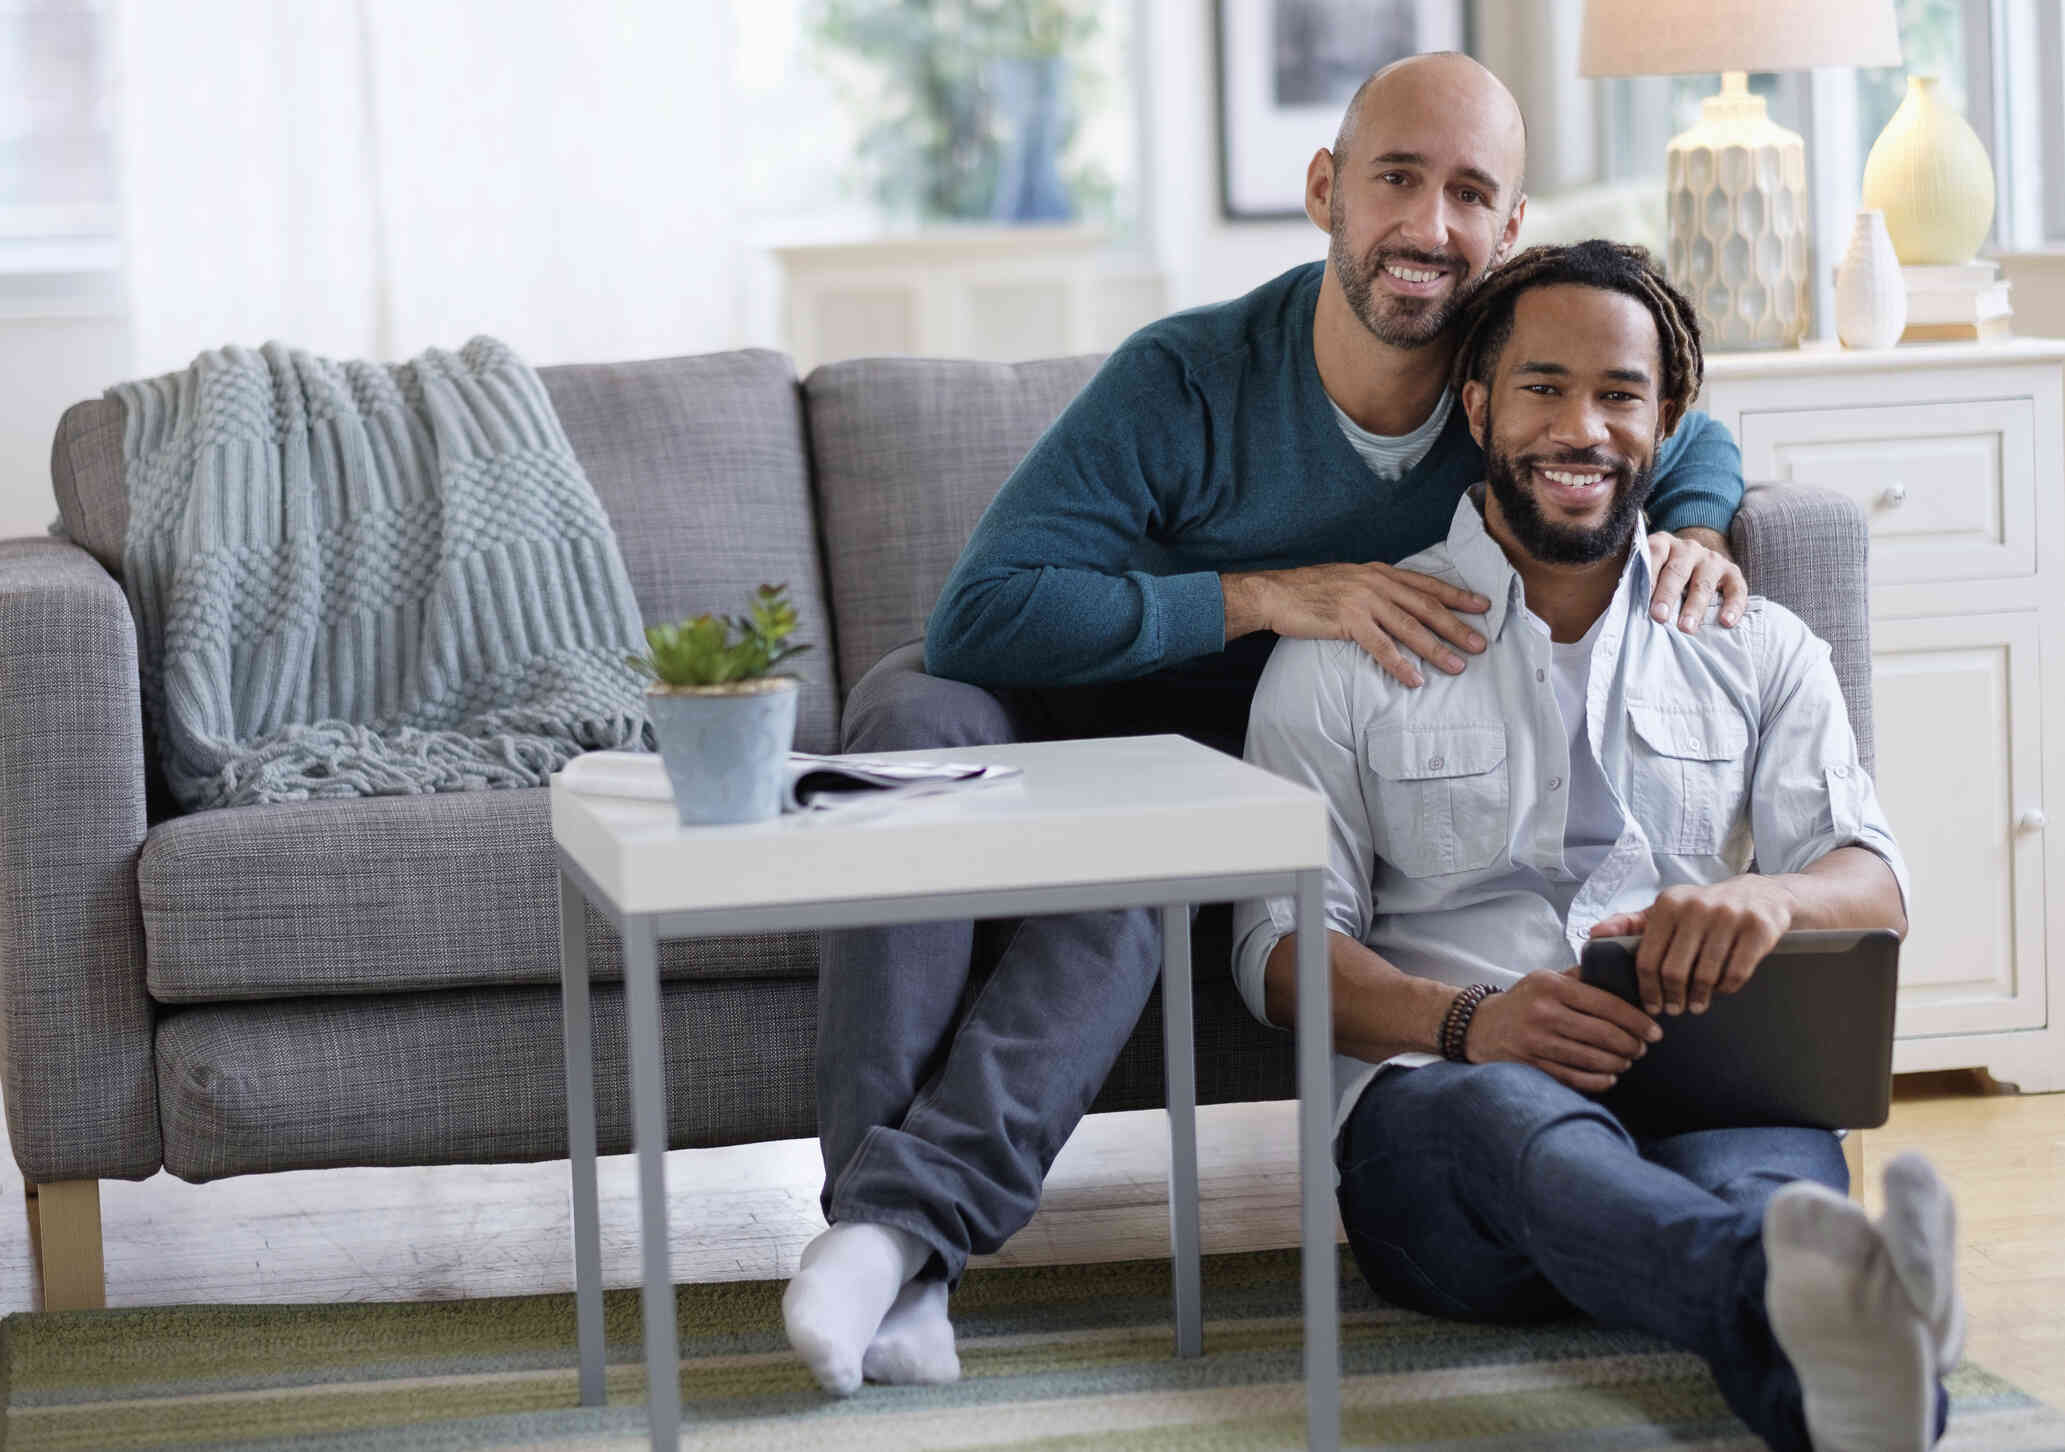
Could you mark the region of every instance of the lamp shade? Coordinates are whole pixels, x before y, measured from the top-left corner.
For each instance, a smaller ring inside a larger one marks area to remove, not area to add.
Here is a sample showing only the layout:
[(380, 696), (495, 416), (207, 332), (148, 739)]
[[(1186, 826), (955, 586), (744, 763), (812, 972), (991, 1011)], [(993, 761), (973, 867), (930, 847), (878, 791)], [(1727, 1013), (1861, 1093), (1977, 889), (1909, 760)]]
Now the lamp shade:
[(1587, 0), (1579, 69), (1586, 76), (1649, 75), (1716, 72), (1795, 70), (1829, 66), (1877, 67), (1901, 64), (1899, 29), (1892, 0)]

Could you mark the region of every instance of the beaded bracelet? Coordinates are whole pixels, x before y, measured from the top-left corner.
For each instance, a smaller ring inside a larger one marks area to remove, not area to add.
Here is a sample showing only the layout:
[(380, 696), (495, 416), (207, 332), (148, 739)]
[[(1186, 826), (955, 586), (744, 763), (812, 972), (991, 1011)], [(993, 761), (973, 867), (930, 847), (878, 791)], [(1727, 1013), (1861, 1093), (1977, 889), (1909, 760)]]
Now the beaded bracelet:
[(1452, 1001), (1442, 1023), (1439, 1036), (1439, 1048), (1444, 1059), (1465, 1063), (1467, 1034), (1477, 1008), (1488, 997), (1501, 991), (1499, 987), (1478, 983), (1463, 988)]

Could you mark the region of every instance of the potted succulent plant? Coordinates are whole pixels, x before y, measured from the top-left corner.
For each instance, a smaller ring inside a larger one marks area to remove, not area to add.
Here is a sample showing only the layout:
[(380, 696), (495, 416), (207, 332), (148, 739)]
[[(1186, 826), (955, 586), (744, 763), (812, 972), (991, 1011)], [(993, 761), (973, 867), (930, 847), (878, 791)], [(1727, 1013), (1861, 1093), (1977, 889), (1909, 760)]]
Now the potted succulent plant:
[(631, 666), (648, 679), (647, 704), (681, 821), (687, 825), (769, 820), (780, 812), (784, 764), (793, 744), (800, 681), (794, 676), (771, 674), (776, 666), (811, 647), (786, 643), (797, 627), (797, 612), (785, 596), (786, 585), (762, 585), (756, 592), (746, 616), (728, 617), (709, 614), (645, 630), (648, 654), (627, 657)]

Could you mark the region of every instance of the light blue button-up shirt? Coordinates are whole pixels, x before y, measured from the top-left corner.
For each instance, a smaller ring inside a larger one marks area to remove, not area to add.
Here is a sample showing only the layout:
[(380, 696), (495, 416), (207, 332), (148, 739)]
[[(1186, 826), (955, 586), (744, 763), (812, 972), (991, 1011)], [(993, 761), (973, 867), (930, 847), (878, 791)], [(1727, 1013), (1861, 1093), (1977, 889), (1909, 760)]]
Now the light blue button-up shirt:
[[(1286, 639), (1277, 645), (1254, 696), (1247, 740), (1248, 760), (1321, 792), (1329, 802), (1328, 928), (1356, 938), (1406, 973), (1454, 984), (1510, 985), (1529, 972), (1572, 965), (1598, 920), (1648, 907), (1666, 886), (1712, 884), (1750, 870), (1796, 873), (1838, 847), (1860, 845), (1886, 860), (1907, 897), (1908, 874), (1856, 747), (1827, 647), (1784, 607), (1754, 596), (1739, 624), (1689, 635), (1648, 615), (1652, 584), (1647, 550), (1634, 546), (1593, 639), (1583, 737), (1604, 775), (1620, 825), (1617, 839), (1575, 890), (1567, 918), (1540, 892), (1541, 883), (1575, 881), (1565, 857), (1572, 742), (1556, 698), (1549, 632), (1527, 609), (1521, 580), (1467, 495), (1444, 542), (1400, 564), (1486, 596), (1486, 650), (1455, 677), (1430, 670), (1417, 690), (1397, 685), (1353, 642)], [(1235, 978), (1251, 1011), (1265, 1020), (1263, 975), (1270, 950), (1296, 926), (1290, 897), (1240, 903), (1235, 911)], [(1380, 1065), (1337, 1054), (1334, 1066), (1338, 1127)], [(1418, 1065), (1436, 1056), (1416, 1052), (1384, 1062)]]

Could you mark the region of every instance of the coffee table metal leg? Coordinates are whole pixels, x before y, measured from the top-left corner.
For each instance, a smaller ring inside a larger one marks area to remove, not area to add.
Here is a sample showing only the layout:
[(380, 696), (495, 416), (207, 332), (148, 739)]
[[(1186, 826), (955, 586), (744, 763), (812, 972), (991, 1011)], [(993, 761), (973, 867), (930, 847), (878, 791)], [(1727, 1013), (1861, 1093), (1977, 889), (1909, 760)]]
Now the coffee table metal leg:
[(589, 988), (583, 896), (571, 878), (562, 872), (560, 886), (563, 1028), (568, 1124), (580, 1405), (596, 1407), (605, 1403), (603, 1315), (596, 1158), (597, 1146)]
[(1296, 967), (1297, 971), (1296, 1045), (1299, 1093), (1301, 1198), (1301, 1249), (1309, 1448), (1335, 1452), (1339, 1444), (1339, 1381), (1338, 1256), (1335, 1244), (1334, 1164), (1331, 1149), (1333, 1113), (1331, 1004), (1324, 915), (1324, 874), (1315, 871), (1298, 874)]
[(1196, 1357), (1202, 1355), (1202, 1330), (1199, 1204), (1196, 1132), (1196, 1101), (1189, 905), (1175, 904), (1162, 908), (1163, 957), (1162, 988), (1165, 1041), (1165, 1086), (1171, 1145), (1169, 1182), (1172, 1268), (1177, 1357)]
[(673, 1452), (678, 1444), (681, 1413), (675, 1301), (670, 1265), (665, 1183), (667, 1117), (655, 924), (652, 918), (627, 917), (623, 924), (627, 1034), (630, 1053), (633, 1123), (640, 1189), (643, 1328), (648, 1376), (648, 1408), (652, 1447)]

